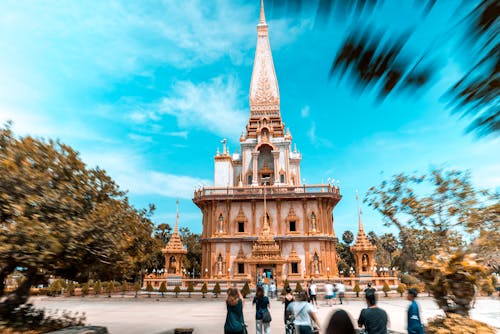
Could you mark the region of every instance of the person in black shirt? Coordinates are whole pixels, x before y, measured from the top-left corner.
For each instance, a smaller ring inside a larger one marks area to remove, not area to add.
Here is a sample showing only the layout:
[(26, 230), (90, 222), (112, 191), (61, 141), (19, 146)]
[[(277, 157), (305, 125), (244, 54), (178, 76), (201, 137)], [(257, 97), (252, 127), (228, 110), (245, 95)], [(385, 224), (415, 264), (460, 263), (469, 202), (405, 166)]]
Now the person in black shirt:
[(376, 305), (376, 297), (374, 293), (367, 292), (365, 296), (368, 308), (362, 310), (358, 319), (358, 327), (364, 327), (367, 334), (387, 334), (387, 330), (388, 318), (387, 313)]
[(374, 294), (375, 296), (376, 292), (376, 289), (372, 287), (372, 283), (370, 281), (367, 285), (367, 287), (364, 291), (365, 293), (365, 297), (368, 294)]

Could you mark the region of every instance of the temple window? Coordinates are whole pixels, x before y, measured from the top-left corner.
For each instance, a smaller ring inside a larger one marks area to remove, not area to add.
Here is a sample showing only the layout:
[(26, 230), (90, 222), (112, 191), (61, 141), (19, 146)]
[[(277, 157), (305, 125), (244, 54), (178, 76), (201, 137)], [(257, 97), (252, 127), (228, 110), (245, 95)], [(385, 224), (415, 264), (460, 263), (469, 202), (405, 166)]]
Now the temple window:
[(238, 263), (237, 266), (238, 274), (244, 274), (245, 272), (244, 267), (244, 263)]
[(247, 177), (248, 185), (251, 185), (253, 180), (252, 181), (252, 176), (250, 173)]
[(296, 221), (290, 221), (289, 224), (289, 228), (290, 232), (296, 232)]
[(293, 262), (292, 264), (291, 262), (291, 270), (292, 274), (298, 274), (298, 264), (297, 262)]
[(280, 183), (283, 183), (281, 184), (285, 183), (285, 175), (284, 174), (280, 174)]
[(241, 221), (239, 221), (238, 224), (238, 232), (241, 233), (245, 232), (245, 223)]

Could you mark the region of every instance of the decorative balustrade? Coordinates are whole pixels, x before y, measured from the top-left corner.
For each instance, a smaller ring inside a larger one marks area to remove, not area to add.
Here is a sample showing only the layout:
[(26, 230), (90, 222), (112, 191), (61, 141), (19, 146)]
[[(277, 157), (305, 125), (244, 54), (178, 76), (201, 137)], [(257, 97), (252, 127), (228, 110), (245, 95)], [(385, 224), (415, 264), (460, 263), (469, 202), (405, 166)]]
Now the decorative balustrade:
[(195, 190), (194, 195), (194, 200), (200, 200), (209, 197), (229, 197), (233, 198), (242, 197), (263, 197), (265, 191), (267, 197), (271, 198), (275, 195), (283, 196), (284, 195), (303, 197), (309, 195), (322, 195), (340, 197), (340, 189), (336, 186), (325, 184), (320, 184), (318, 185), (282, 186), (278, 185), (270, 186), (250, 186), (228, 187), (205, 187)]

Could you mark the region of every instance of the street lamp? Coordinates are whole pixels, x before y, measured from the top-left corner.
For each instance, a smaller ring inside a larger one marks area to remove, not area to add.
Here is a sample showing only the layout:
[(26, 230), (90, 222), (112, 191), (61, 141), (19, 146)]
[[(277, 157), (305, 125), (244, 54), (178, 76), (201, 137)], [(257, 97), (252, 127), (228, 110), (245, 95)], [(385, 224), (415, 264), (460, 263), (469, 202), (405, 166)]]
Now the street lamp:
[(205, 277), (208, 277), (208, 268), (205, 268)]
[(327, 267), (327, 280), (329, 280), (329, 273), (330, 269), (331, 268)]

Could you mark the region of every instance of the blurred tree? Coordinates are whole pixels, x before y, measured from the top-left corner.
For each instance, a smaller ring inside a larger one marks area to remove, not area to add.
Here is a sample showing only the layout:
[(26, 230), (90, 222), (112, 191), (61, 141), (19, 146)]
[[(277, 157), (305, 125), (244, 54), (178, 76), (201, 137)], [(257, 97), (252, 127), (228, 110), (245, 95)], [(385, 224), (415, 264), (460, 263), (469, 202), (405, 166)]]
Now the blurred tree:
[(390, 266), (392, 266), (392, 255), (398, 248), (398, 241), (395, 236), (391, 233), (384, 233), (380, 238), (380, 243), (383, 249), (389, 254), (389, 258)]
[[(130, 275), (142, 267), (145, 256), (152, 251), (152, 225), (149, 219), (152, 209), (138, 211), (129, 204), (127, 198), (105, 171), (98, 168), (88, 169), (72, 148), (59, 142), (41, 140), (29, 136), (16, 138), (8, 125), (0, 130), (0, 317), (8, 317), (12, 310), (27, 301), (30, 286), (45, 282), (49, 274), (77, 281), (85, 281), (91, 276), (105, 279)], [(4, 279), (16, 268), (22, 268), (25, 279), (16, 291), (4, 296)]]
[(368, 231), (367, 237), (371, 244), (375, 246), (378, 246), (379, 244), (379, 239), (375, 232), (374, 231), (370, 231), (369, 233)]
[[(472, 131), (481, 136), (500, 133), (500, 109), (498, 108), (500, 92), (500, 47), (498, 33), (500, 9), (496, 0), (461, 1), (455, 6), (450, 6), (448, 29), (434, 38), (428, 38), (418, 49), (408, 50), (407, 42), (418, 27), (416, 25), (401, 34), (401, 25), (395, 20), (391, 27), (392, 20), (372, 19), (387, 1), (379, 0), (352, 0), (346, 1), (322, 0), (317, 2), (315, 23), (316, 27), (326, 27), (329, 18), (334, 16), (337, 28), (340, 24), (351, 27), (337, 51), (330, 68), (330, 79), (335, 75), (353, 77), (362, 91), (368, 87), (376, 91), (381, 99), (395, 93), (410, 91), (412, 96), (419, 97), (418, 93), (431, 86), (431, 79), (440, 75), (444, 72), (436, 59), (444, 48), (451, 49), (448, 53), (454, 56), (453, 61), (460, 63), (465, 70), (461, 78), (443, 93), (456, 113), (471, 118), (471, 122), (466, 131)], [(299, 0), (273, 0), (271, 5), (279, 10), (284, 9), (284, 15), (288, 17), (298, 17), (300, 12), (312, 3)], [(415, 15), (421, 15), (421, 23), (435, 7), (436, 0), (406, 2), (394, 1), (393, 6), (416, 6), (421, 10), (414, 10)]]
[(164, 295), (167, 291), (167, 287), (165, 281), (163, 281), (160, 286), (159, 291), (161, 294), (163, 298), (164, 296)]
[[(430, 251), (435, 253), (439, 249), (454, 251), (461, 246), (460, 232), (464, 231), (475, 233), (490, 196), (486, 190), (476, 191), (471, 183), (469, 173), (454, 170), (446, 171), (439, 169), (432, 169), (428, 175), (407, 175), (403, 173), (393, 176), (391, 180), (382, 182), (379, 186), (369, 188), (365, 200), (372, 208), (382, 214), (386, 226), (394, 226), (398, 228), (402, 249), (400, 257), (401, 262), (409, 265), (410, 270), (417, 257), (426, 252), (421, 247), (429, 247)], [(430, 241), (425, 238), (431, 236)]]
[(354, 235), (351, 231), (347, 230), (342, 234), (342, 240), (348, 247), (354, 240)]

